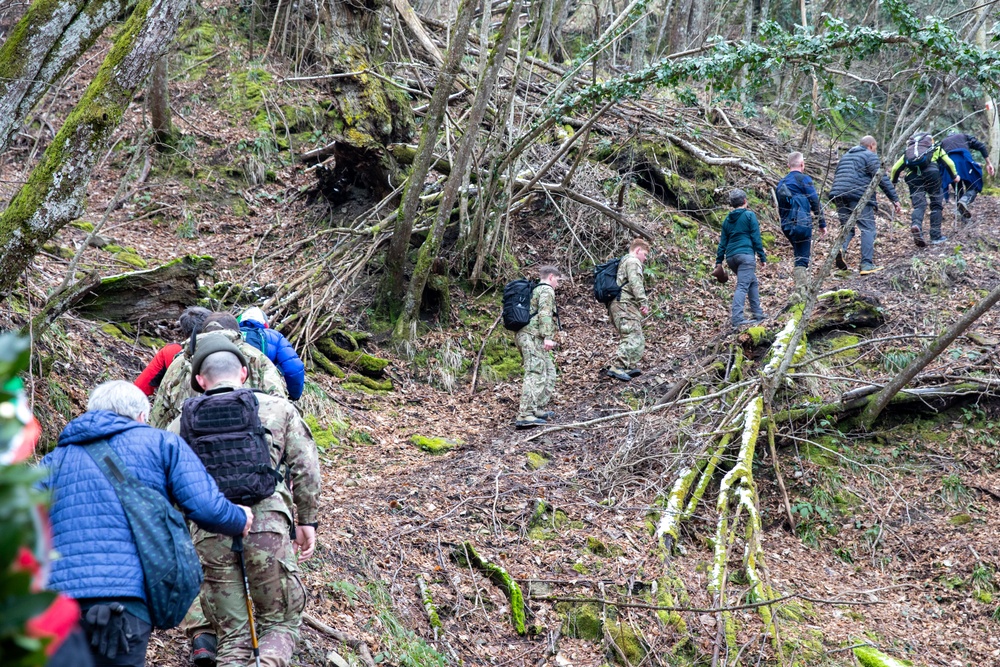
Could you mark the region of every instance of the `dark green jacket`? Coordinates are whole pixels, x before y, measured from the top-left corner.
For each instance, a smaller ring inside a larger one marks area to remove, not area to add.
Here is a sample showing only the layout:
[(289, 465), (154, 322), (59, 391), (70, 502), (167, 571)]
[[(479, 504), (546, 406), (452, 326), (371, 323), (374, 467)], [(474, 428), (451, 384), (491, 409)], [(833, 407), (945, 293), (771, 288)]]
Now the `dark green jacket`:
[(762, 263), (766, 263), (766, 257), (762, 242), (758, 219), (754, 213), (744, 208), (738, 208), (731, 211), (723, 222), (720, 241), (717, 251), (716, 263), (721, 263), (725, 258), (740, 254), (756, 254)]

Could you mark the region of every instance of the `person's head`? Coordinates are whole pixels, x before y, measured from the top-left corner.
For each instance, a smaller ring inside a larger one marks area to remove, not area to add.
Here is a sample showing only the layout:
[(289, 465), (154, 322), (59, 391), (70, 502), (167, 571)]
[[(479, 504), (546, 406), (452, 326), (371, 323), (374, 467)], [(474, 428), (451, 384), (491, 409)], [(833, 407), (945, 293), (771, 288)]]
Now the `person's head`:
[(645, 239), (638, 237), (631, 242), (629, 250), (631, 254), (638, 258), (641, 262), (645, 262), (648, 256), (650, 249), (649, 243)]
[(233, 342), (223, 335), (211, 335), (203, 338), (199, 343), (197, 351), (192, 360), (192, 389), (199, 392), (209, 390), (222, 383), (234, 383), (241, 386), (245, 381), (248, 374), (246, 358)]
[(247, 309), (240, 315), (239, 320), (241, 322), (250, 321), (254, 321), (259, 323), (265, 327), (268, 327), (268, 320), (265, 313), (258, 307), (252, 307)]
[(541, 282), (548, 284), (556, 290), (562, 277), (561, 271), (554, 265), (542, 265), (539, 269), (539, 277)]
[(877, 152), (877, 143), (874, 137), (870, 135), (865, 135), (859, 142), (861, 146), (874, 153)]
[(209, 333), (213, 331), (228, 330), (239, 332), (239, 323), (234, 315), (227, 312), (213, 312), (205, 318), (198, 333)]
[(729, 204), (733, 209), (745, 207), (747, 199), (746, 193), (740, 189), (732, 189), (729, 194)]
[(114, 380), (99, 385), (92, 389), (89, 395), (87, 407), (88, 411), (102, 410), (109, 411), (144, 424), (150, 412), (150, 404), (143, 391), (131, 382), (120, 380)]
[(798, 171), (800, 172), (804, 170), (804, 155), (800, 152), (793, 152), (788, 156), (787, 165), (790, 171)]
[(185, 340), (190, 337), (194, 331), (199, 330), (203, 324), (204, 321), (212, 312), (204, 307), (193, 306), (185, 309), (180, 316), (178, 322), (181, 329), (182, 336)]

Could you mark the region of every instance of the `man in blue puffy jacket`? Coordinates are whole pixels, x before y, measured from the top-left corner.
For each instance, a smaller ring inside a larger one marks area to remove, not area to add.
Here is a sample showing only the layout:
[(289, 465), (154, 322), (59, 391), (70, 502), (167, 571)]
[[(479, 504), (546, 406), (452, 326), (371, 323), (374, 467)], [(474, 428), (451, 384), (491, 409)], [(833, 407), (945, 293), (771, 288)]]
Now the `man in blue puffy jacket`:
[(805, 161), (802, 152), (792, 152), (787, 161), (789, 172), (776, 186), (775, 190), (782, 231), (791, 244), (795, 258), (793, 272), (795, 287), (795, 298), (801, 300), (805, 298), (808, 280), (808, 269), (811, 252), (811, 245), (813, 218), (817, 221), (821, 234), (826, 235), (826, 222), (819, 199), (811, 178), (804, 174)]
[(54, 549), (60, 556), (52, 565), (50, 587), (77, 599), (85, 617), (81, 625), (88, 638), (97, 665), (143, 666), (151, 627), (146, 600), (143, 571), (130, 527), (115, 490), (84, 448), (105, 439), (133, 476), (180, 507), (186, 517), (205, 530), (232, 536), (248, 533), (254, 518), (250, 509), (227, 501), (199, 459), (179, 436), (144, 425), (150, 410), (148, 399), (138, 387), (127, 381), (111, 381), (98, 386), (90, 394), (87, 412), (71, 421), (60, 434), (57, 447), (40, 462), (51, 474), (40, 486), (52, 492), (51, 519)]
[(240, 317), (240, 330), (244, 340), (264, 353), (275, 365), (284, 377), (289, 397), (292, 401), (300, 399), (304, 387), (305, 371), (303, 363), (289, 341), (279, 332), (269, 328), (266, 315), (259, 307), (253, 307), (246, 310)]

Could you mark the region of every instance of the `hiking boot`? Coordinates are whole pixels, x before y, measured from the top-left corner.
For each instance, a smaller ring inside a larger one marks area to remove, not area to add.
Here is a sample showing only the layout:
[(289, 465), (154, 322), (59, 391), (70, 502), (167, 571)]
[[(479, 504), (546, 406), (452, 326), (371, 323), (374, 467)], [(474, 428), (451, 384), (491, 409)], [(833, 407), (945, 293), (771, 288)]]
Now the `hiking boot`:
[(966, 203), (960, 200), (957, 204), (957, 208), (962, 217), (966, 219), (971, 219), (972, 215)]
[(881, 266), (877, 266), (873, 264), (862, 264), (860, 268), (859, 274), (863, 276), (872, 274), (883, 270), (885, 267)]
[(217, 637), (208, 633), (203, 633), (194, 637), (192, 641), (192, 650), (190, 658), (191, 664), (197, 667), (215, 667), (217, 654)]
[(634, 368), (626, 371), (627, 375), (631, 378), (635, 378), (642, 375), (642, 371), (638, 368)]
[(534, 415), (533, 415), (522, 419), (518, 419), (515, 423), (515, 427), (518, 429), (524, 429), (547, 425), (547, 421)]
[(534, 416), (541, 419), (548, 420), (554, 418), (556, 413), (554, 411), (538, 410), (533, 411)]
[(932, 238), (931, 240), (931, 244), (933, 245), (937, 245), (945, 242), (948, 241), (948, 237), (944, 236), (942, 236), (938, 238)]
[(838, 270), (848, 270), (848, 265), (845, 260), (842, 252), (838, 250), (835, 260), (835, 264)]
[(624, 370), (615, 367), (611, 367), (606, 371), (606, 375), (613, 378), (626, 382), (630, 381), (632, 379), (628, 372)]
[(759, 324), (763, 322), (768, 319), (768, 315), (762, 313), (754, 316), (748, 323), (754, 325)]
[(927, 244), (925, 240), (923, 239), (920, 227), (916, 225), (912, 225), (910, 229), (915, 245), (919, 248), (924, 248)]

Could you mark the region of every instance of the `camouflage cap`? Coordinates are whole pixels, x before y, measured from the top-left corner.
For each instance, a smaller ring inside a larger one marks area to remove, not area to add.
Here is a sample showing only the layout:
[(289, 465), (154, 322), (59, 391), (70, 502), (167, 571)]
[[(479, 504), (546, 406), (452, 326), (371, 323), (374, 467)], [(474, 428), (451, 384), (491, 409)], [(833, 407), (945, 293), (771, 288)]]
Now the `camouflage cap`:
[(197, 381), (197, 377), (200, 373), (203, 362), (210, 355), (217, 352), (228, 352), (234, 354), (240, 361), (245, 369), (248, 365), (247, 359), (237, 346), (223, 334), (202, 336), (198, 341), (196, 351), (191, 362), (191, 388), (200, 394), (204, 391)]

